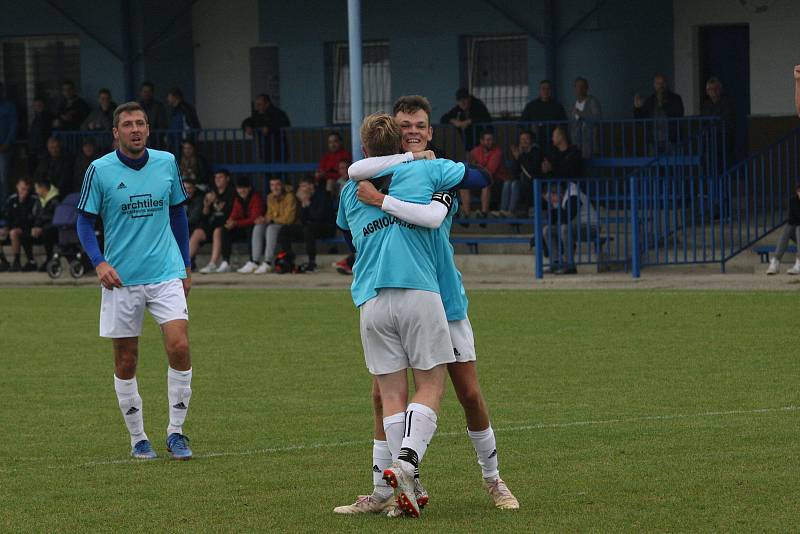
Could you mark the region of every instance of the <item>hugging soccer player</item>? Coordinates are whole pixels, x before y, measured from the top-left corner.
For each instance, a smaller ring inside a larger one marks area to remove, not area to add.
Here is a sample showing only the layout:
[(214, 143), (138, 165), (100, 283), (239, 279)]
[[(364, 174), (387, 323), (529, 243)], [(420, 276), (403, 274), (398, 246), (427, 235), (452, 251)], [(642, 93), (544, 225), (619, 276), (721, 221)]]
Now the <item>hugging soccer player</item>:
[[(187, 296), (191, 287), (188, 224), (184, 203), (187, 197), (174, 156), (170, 153), (146, 148), (149, 131), (148, 119), (142, 107), (135, 101), (117, 106), (113, 116), (113, 135), (119, 146), (117, 150), (93, 162), (86, 171), (78, 207), (80, 212), (77, 224), (79, 237), (95, 268), (101, 284), (100, 336), (112, 339), (115, 363), (114, 383), (120, 409), (130, 435), (133, 458), (152, 459), (157, 456), (144, 430), (142, 400), (139, 394), (136, 374), (138, 359), (138, 339), (141, 334), (145, 308), (160, 326), (168, 358), (167, 385), (169, 408), (166, 447), (174, 459), (187, 460), (193, 456), (182, 427), (187, 414), (191, 392), (192, 369), (189, 349)], [(93, 229), (97, 216), (102, 218), (105, 236), (105, 251), (101, 252)]]

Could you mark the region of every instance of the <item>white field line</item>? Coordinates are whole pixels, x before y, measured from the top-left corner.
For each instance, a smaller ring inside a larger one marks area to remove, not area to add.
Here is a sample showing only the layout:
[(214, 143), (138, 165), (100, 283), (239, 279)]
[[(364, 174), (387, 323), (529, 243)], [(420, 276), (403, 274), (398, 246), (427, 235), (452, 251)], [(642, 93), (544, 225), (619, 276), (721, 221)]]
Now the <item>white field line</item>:
[[(776, 408), (745, 409), (722, 411), (710, 411), (697, 413), (623, 417), (619, 418), (553, 423), (543, 423), (527, 425), (495, 428), (495, 432), (499, 434), (540, 430), (636, 423), (659, 421), (661, 422), (679, 420), (779, 413), (786, 413), (800, 411), (800, 406), (787, 406)], [(326, 448), (358, 446), (369, 446), (373, 440), (357, 440), (303, 444), (238, 451), (226, 451), (202, 453), (194, 455), (195, 459), (250, 456), (299, 451), (316, 450)], [(130, 458), (122, 459), (102, 460), (66, 465), (49, 465), (48, 469), (70, 469), (123, 464), (135, 464), (143, 461)], [(435, 436), (440, 438), (462, 436), (466, 433), (462, 432), (441, 432)], [(13, 468), (0, 470), (0, 472), (12, 472), (17, 470)], [(170, 458), (162, 454), (161, 459)]]

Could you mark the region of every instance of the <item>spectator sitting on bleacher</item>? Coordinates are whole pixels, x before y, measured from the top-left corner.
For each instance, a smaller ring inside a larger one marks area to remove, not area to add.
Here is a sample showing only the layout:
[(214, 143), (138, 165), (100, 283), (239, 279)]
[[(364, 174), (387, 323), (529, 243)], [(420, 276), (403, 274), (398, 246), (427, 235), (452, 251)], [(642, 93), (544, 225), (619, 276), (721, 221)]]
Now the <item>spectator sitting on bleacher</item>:
[(46, 179), (39, 178), (35, 183), (35, 189), (39, 200), (34, 204), (34, 225), (30, 232), (30, 237), (36, 243), (43, 244), (46, 252), (46, 259), (39, 267), (39, 272), (45, 272), (47, 269), (47, 264), (53, 257), (54, 248), (58, 240), (58, 228), (52, 223), (56, 208), (59, 204), (59, 190)]
[(227, 170), (223, 169), (214, 174), (214, 187), (205, 195), (203, 207), (204, 222), (203, 227), (195, 230), (190, 239), (190, 256), (193, 260), (201, 245), (210, 240), (212, 241), (212, 252), (210, 262), (198, 272), (205, 274), (230, 272), (230, 264), (226, 261), (221, 261), (222, 253), (223, 231), (233, 209), (235, 192), (230, 183), (230, 175)]
[(315, 172), (315, 177), (318, 183), (325, 181), (324, 187), (329, 191), (334, 191), (336, 182), (341, 176), (340, 165), (343, 161), (348, 167), (351, 161), (351, 154), (343, 148), (341, 135), (337, 132), (331, 132), (327, 138), (327, 146), (328, 150), (322, 157), (319, 165), (319, 169)]
[(194, 180), (197, 187), (205, 192), (208, 188), (208, 165), (204, 157), (198, 153), (195, 143), (191, 139), (187, 139), (182, 142), (179, 163), (179, 169), (182, 177)]
[(479, 136), (487, 126), (474, 126), (479, 124), (485, 125), (491, 122), (491, 115), (483, 101), (470, 94), (466, 88), (459, 88), (456, 93), (456, 105), (439, 119), (442, 124), (455, 126), (459, 131), (465, 144), (465, 150), (471, 150), (475, 145), (477, 136)]
[[(472, 149), (469, 154), (469, 164), (477, 165), (486, 169), (494, 182), (505, 182), (509, 177), (504, 161), (503, 151), (495, 143), (493, 131), (487, 130), (482, 133), (479, 145)], [(491, 184), (481, 190), (480, 198), (481, 210), (474, 215), (478, 218), (487, 218), (490, 209), (491, 191)], [(460, 195), (462, 206), (462, 213), (464, 217), (470, 217), (472, 193), (469, 189), (460, 189)]]
[(586, 160), (599, 153), (598, 126), (590, 121), (601, 119), (602, 113), (600, 103), (596, 97), (588, 94), (589, 81), (582, 77), (578, 77), (575, 81), (576, 100), (569, 118), (569, 127), (571, 137), (581, 149), (582, 155)]
[(34, 176), (35, 180), (46, 179), (58, 188), (61, 193), (65, 195), (74, 191), (73, 184), (73, 167), (74, 161), (71, 155), (64, 151), (60, 140), (56, 137), (50, 137), (47, 142), (47, 152), (40, 160), (35, 171)]
[(574, 258), (575, 251), (579, 243), (590, 243), (597, 236), (598, 214), (584, 193), (575, 182), (566, 182), (566, 188), (564, 182), (553, 186), (553, 190), (549, 194), (545, 193), (545, 201), (551, 204), (549, 211), (550, 217), (547, 224), (543, 229), (544, 256), (549, 256), (551, 273), (559, 274), (577, 274)]
[(302, 239), (305, 244), (308, 262), (299, 266), (299, 272), (317, 272), (316, 255), (316, 239), (333, 237), (335, 233), (335, 214), (330, 193), (322, 187), (316, 187), (314, 178), (306, 175), (301, 181), (296, 195), (300, 212), (298, 220), (295, 224), (283, 226), (280, 231), (279, 242), (283, 250), (293, 258), (292, 241)]
[(253, 264), (260, 264), (251, 271), (252, 265), (246, 265), (237, 271), (244, 274), (250, 273), (261, 274), (272, 272), (274, 259), (280, 231), (283, 225), (291, 225), (296, 221), (297, 203), (291, 185), (284, 185), (281, 179), (277, 176), (271, 178), (269, 182), (270, 192), (267, 198), (267, 209), (263, 216), (255, 218), (251, 244), (251, 260)]
[(532, 190), (532, 180), (541, 173), (542, 155), (541, 148), (533, 140), (533, 133), (523, 130), (519, 135), (519, 143), (510, 147), (512, 158), (511, 178), (504, 183), (502, 194), (501, 213), (504, 205), (507, 212), (500, 214), (509, 218), (521, 207), (527, 207), (528, 203), (526, 200), (522, 206), (518, 200), (529, 198)]
[[(31, 184), (27, 178), (18, 178), (16, 185), (16, 193), (11, 195), (7, 200), (6, 219), (7, 234), (10, 238), (13, 257), (13, 262), (8, 270), (12, 272), (26, 271), (36, 271), (37, 267), (34, 259), (30, 233), (34, 225), (35, 218), (34, 214), (35, 206), (39, 201), (35, 194), (31, 194)], [(23, 266), (21, 262), (21, 251), (23, 247), (27, 258), (27, 263)], [(4, 257), (1, 262), (5, 267), (9, 267)]]
[(290, 126), (290, 120), (285, 112), (273, 104), (269, 95), (259, 94), (254, 101), (254, 110), (250, 116), (242, 121), (242, 126), (247, 136), (253, 136), (259, 132), (259, 141), (264, 143), (259, 146), (265, 161), (282, 161), (288, 148), (284, 142), (282, 129)]
[(38, 97), (33, 100), (32, 107), (32, 113), (33, 117), (28, 129), (28, 140), (27, 154), (28, 164), (28, 172), (33, 176), (39, 159), (46, 151), (47, 141), (51, 135), (54, 117), (47, 108), (43, 98)]
[(584, 163), (580, 150), (575, 146), (570, 144), (568, 138), (566, 130), (563, 126), (558, 126), (553, 130), (552, 137), (552, 147), (549, 153), (545, 157), (542, 163), (542, 173), (548, 177), (563, 178), (572, 178), (583, 177), (584, 173)]
[(222, 256), (225, 261), (229, 261), (231, 254), (233, 240), (245, 240), (249, 248), (249, 259), (246, 265), (251, 264), (254, 271), (257, 266), (252, 260), (252, 249), (251, 244), (255, 221), (263, 216), (265, 208), (262, 194), (253, 190), (252, 182), (249, 176), (238, 176), (236, 182), (236, 190), (237, 194), (234, 200), (234, 206), (230, 216), (226, 222), (223, 234), (223, 241)]
[(192, 179), (183, 177), (182, 181), (187, 194), (187, 200), (185, 204), (187, 215), (190, 236), (197, 229), (202, 227), (204, 219), (203, 213), (204, 195), (197, 187), (196, 182)]
[(86, 117), (89, 113), (89, 106), (77, 93), (74, 83), (69, 80), (65, 80), (62, 84), (62, 92), (57, 107), (57, 116), (53, 123), (53, 128), (59, 130), (78, 130)]
[(788, 218), (779, 238), (774, 256), (770, 259), (770, 263), (766, 273), (769, 275), (778, 274), (781, 260), (788, 247), (790, 240), (795, 242), (797, 247), (796, 258), (794, 266), (787, 271), (787, 274), (794, 275), (800, 274), (800, 184), (798, 184), (795, 189), (794, 193), (789, 197), (789, 213)]
[(98, 107), (91, 111), (81, 125), (81, 130), (88, 131), (110, 131), (113, 126), (113, 114), (118, 104), (113, 102), (110, 90), (106, 88), (101, 88), (98, 94)]
[(75, 159), (72, 183), (75, 191), (81, 191), (86, 172), (90, 164), (101, 156), (98, 152), (97, 146), (92, 138), (85, 138), (82, 143), (80, 152)]

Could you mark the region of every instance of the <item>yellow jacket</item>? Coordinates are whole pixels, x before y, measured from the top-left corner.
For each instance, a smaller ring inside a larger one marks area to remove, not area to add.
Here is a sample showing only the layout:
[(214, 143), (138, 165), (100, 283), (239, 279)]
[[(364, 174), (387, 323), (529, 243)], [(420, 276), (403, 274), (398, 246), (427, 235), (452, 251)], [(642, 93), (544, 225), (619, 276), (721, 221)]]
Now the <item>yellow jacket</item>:
[(270, 193), (267, 198), (267, 211), (266, 216), (272, 223), (281, 224), (292, 224), (296, 221), (297, 207), (297, 203), (293, 188), (289, 185), (285, 185), (283, 197), (279, 200), (274, 194)]

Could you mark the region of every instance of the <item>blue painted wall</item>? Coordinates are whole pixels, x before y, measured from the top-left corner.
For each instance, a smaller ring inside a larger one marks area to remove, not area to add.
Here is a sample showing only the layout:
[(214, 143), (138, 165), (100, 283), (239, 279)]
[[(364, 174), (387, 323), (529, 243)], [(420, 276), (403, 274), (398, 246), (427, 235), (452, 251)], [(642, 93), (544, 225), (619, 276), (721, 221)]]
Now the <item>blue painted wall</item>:
[[(523, 34), (522, 25), (541, 32), (543, 10), (541, 0), (511, 0), (503, 3), (514, 21), (501, 14), (483, 0), (439, 0), (426, 4), (419, 15), (413, 12), (405, 16), (397, 9), (400, 4), (386, 0), (363, 0), (362, 5), (362, 33), (365, 40), (389, 39), (393, 97), (410, 93), (424, 93), (433, 103), (435, 120), (454, 104), (454, 93), (459, 84), (459, 36), (468, 35)], [(590, 79), (593, 93), (600, 99), (607, 116), (631, 116), (634, 92), (649, 92), (653, 74), (660, 71), (672, 74), (673, 48), (672, 0), (664, 2), (610, 0), (606, 6), (565, 40), (559, 52), (558, 65), (560, 76), (559, 92), (563, 100), (572, 101), (574, 76), (583, 75)], [(326, 121), (325, 43), (347, 40), (346, 0), (277, 2), (273, 0), (260, 0), (260, 41), (280, 45), (281, 104), (296, 125), (320, 125)], [(594, 0), (559, 0), (558, 5), (559, 30), (562, 34), (595, 4)], [(539, 80), (544, 77), (544, 48), (532, 37), (529, 41), (528, 68), (531, 97), (537, 94)]]

